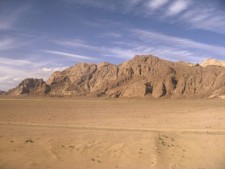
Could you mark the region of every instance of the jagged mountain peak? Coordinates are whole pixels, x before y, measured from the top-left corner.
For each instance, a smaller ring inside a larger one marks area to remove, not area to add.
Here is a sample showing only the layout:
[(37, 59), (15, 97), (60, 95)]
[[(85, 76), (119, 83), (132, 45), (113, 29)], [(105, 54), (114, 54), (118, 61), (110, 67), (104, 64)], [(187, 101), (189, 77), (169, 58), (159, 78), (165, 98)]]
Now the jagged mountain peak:
[(107, 62), (103, 62), (98, 64), (86, 63), (80, 63), (75, 65), (60, 72), (61, 71), (54, 72), (50, 77), (46, 83), (40, 80), (29, 79), (24, 81), (16, 88), (8, 92), (10, 94), (37, 94), (58, 95), (65, 96), (63, 95), (80, 96), (98, 96), (121, 97), (141, 97), (148, 96), (157, 98), (160, 97), (211, 97), (225, 95), (225, 67), (216, 66), (210, 67), (211, 66), (204, 67), (197, 65), (189, 66), (182, 63), (169, 61), (150, 55), (136, 55), (134, 58), (118, 65), (111, 64)]

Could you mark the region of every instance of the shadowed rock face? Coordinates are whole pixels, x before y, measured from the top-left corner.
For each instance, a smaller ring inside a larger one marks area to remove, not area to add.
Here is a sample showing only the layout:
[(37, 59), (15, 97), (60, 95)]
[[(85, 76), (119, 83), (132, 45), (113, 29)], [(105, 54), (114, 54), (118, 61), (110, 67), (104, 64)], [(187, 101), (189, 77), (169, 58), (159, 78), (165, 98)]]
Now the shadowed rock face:
[(10, 90), (5, 94), (14, 95), (31, 94), (37, 95), (41, 95), (46, 94), (50, 92), (50, 87), (47, 85), (46, 84), (43, 80), (44, 79), (37, 79), (29, 78), (24, 80), (15, 88)]
[(53, 73), (46, 83), (41, 80), (35, 79), (26, 79), (16, 88), (9, 91), (9, 94), (38, 94), (61, 95), (91, 96), (130, 97), (136, 97), (151, 96), (155, 98), (166, 96), (173, 97), (204, 97), (225, 95), (225, 68), (220, 66), (209, 66), (203, 67), (197, 64), (192, 66), (183, 63), (177, 62), (176, 63), (164, 60), (150, 55), (151, 56), (136, 56), (131, 60), (118, 65), (114, 65), (109, 63), (104, 62), (97, 65), (95, 64), (81, 63), (66, 69), (63, 71)]
[(0, 90), (0, 95), (4, 95), (5, 93), (5, 91)]

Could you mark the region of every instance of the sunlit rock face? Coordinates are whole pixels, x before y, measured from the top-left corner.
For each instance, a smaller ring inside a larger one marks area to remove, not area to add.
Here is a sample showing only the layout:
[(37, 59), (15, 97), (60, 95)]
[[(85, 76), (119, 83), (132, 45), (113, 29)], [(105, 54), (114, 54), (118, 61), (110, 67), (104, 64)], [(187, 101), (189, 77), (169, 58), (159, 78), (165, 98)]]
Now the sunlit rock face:
[(200, 64), (200, 65), (204, 67), (207, 66), (213, 65), (225, 67), (225, 61), (221, 61), (214, 59), (208, 59), (204, 61)]
[(119, 97), (146, 97), (146, 96), (155, 98), (164, 97), (217, 97), (225, 95), (225, 66), (211, 64), (207, 66), (206, 64), (184, 64), (184, 62), (172, 62), (150, 55), (137, 55), (132, 59), (119, 65), (116, 65), (104, 62), (98, 64), (84, 63), (80, 63), (61, 71), (54, 72), (46, 82), (40, 79), (26, 79), (19, 84), (19, 86), (9, 91), (7, 94), (15, 95), (28, 94), (42, 95), (71, 96), (90, 96), (103, 97), (103, 96), (116, 98)]

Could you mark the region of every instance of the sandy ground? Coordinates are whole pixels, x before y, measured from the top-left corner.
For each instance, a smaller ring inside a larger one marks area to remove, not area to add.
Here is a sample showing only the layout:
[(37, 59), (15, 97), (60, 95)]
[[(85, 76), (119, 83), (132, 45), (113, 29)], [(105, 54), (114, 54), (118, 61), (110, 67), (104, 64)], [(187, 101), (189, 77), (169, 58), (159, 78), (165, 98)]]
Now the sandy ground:
[(170, 100), (166, 99), (152, 100), (123, 99), (57, 98), (0, 97), (0, 169), (106, 169), (218, 169), (225, 169), (225, 100), (221, 99), (183, 100)]

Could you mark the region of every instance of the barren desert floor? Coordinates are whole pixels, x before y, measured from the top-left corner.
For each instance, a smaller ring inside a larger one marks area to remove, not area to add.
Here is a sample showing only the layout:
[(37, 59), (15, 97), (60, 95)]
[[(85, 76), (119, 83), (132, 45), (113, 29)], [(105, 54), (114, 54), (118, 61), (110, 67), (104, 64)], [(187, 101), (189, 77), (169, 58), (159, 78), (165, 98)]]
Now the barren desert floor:
[(225, 100), (219, 99), (204, 99), (198, 100), (182, 99), (178, 100), (160, 99), (156, 100), (148, 99), (111, 99), (81, 98), (19, 97), (0, 97), (0, 169), (113, 169), (221, 169), (225, 169)]

